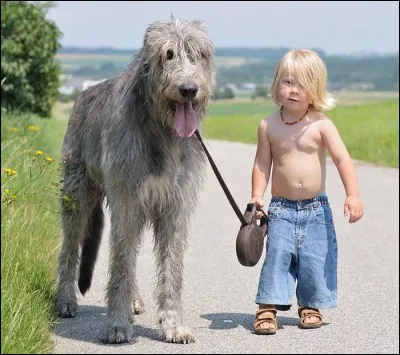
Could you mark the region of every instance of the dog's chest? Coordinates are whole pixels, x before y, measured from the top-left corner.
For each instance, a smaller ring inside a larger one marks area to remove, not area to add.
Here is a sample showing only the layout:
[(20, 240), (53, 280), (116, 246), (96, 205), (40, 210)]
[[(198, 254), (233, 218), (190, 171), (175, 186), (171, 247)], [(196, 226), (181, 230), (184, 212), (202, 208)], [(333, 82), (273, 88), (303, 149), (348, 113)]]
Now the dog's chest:
[(185, 151), (176, 149), (168, 154), (160, 151), (152, 154), (153, 160), (150, 167), (150, 173), (143, 180), (139, 188), (142, 201), (147, 201), (151, 203), (158, 203), (176, 198), (183, 193), (186, 185), (190, 184), (189, 171), (192, 167), (192, 160)]

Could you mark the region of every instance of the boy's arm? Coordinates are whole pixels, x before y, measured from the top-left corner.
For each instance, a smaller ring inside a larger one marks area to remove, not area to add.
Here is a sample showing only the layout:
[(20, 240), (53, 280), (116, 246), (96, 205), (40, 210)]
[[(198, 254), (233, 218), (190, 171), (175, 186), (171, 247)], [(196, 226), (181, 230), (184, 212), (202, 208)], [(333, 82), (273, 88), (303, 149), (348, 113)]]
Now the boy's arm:
[(345, 189), (347, 197), (345, 204), (345, 216), (350, 212), (350, 222), (355, 222), (363, 216), (363, 208), (360, 199), (360, 194), (358, 181), (355, 168), (349, 153), (341, 138), (337, 129), (330, 119), (325, 119), (320, 122), (320, 130), (321, 136), (338, 171)]
[(267, 130), (267, 120), (263, 119), (260, 123), (258, 129), (258, 140), (257, 149), (252, 172), (252, 199), (259, 198), (260, 200), (262, 199), (269, 181), (270, 174), (272, 162), (272, 156), (271, 152), (270, 143), (268, 139)]

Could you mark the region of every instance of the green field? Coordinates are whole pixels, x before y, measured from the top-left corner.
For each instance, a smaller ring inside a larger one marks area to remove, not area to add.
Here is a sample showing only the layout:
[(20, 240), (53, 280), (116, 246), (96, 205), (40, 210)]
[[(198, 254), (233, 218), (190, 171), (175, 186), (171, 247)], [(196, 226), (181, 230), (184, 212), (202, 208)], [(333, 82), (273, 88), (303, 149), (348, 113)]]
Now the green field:
[(63, 70), (72, 70), (76, 69), (80, 67), (89, 66), (98, 68), (102, 65), (106, 63), (112, 63), (118, 66), (126, 66), (132, 59), (134, 55), (123, 55), (89, 54), (58, 54), (57, 57), (60, 61)]
[[(209, 109), (209, 116), (242, 114), (247, 115), (254, 113), (264, 113), (276, 107), (270, 98), (269, 100), (262, 99), (252, 100), (248, 97), (245, 97), (242, 92), (243, 96), (230, 100), (219, 100), (213, 102)], [(340, 92), (332, 92), (337, 101), (337, 106), (351, 106), (397, 99), (399, 98), (399, 92), (383, 91), (342, 91)]]
[[(89, 66), (95, 67), (97, 68), (106, 63), (112, 63), (118, 66), (126, 66), (132, 59), (134, 55), (102, 54), (68, 54), (64, 53), (62, 54), (58, 54), (57, 57), (60, 61), (63, 69), (73, 70), (80, 67)], [(256, 58), (234, 57), (216, 57), (215, 60), (217, 66), (222, 67), (231, 67), (238, 66), (247, 62), (256, 62), (261, 60)]]
[[(399, 108), (399, 98), (361, 104), (354, 104), (340, 105), (326, 114), (336, 125), (353, 159), (369, 162), (375, 164), (398, 168)], [(208, 118), (204, 124), (205, 138), (241, 142), (253, 144), (257, 144), (257, 129), (259, 121), (278, 108), (270, 102), (250, 102), (232, 103), (216, 102), (210, 108)]]
[(215, 60), (216, 65), (220, 67), (226, 67), (226, 68), (230, 67), (239, 66), (246, 63), (254, 63), (259, 62), (262, 60), (258, 58), (233, 57), (216, 57)]

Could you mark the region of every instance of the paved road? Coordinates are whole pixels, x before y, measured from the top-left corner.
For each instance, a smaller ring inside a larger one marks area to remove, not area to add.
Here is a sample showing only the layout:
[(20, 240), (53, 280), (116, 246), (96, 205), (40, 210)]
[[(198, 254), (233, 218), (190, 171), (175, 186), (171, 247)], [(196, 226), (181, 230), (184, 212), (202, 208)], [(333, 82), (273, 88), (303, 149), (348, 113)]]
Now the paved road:
[[(355, 224), (349, 224), (343, 217), (344, 190), (335, 166), (329, 161), (327, 176), (327, 192), (330, 198), (337, 230), (339, 253), (339, 304), (337, 308), (324, 311), (326, 324), (318, 330), (303, 330), (297, 327), (296, 309), (278, 313), (279, 329), (275, 336), (260, 336), (253, 334), (252, 324), (257, 307), (254, 302), (260, 269), (264, 255), (256, 266), (249, 268), (241, 266), (236, 258), (235, 243), (239, 223), (212, 170), (208, 164), (207, 177), (192, 227), (189, 247), (185, 257), (184, 291), (183, 296), (186, 324), (194, 328), (197, 335), (197, 343), (185, 345), (164, 343), (158, 336), (153, 295), (155, 275), (150, 234), (146, 234), (138, 262), (138, 281), (146, 307), (146, 313), (136, 317), (136, 341), (132, 344), (114, 346), (100, 344), (97, 339), (106, 313), (104, 294), (107, 278), (108, 242), (108, 226), (105, 231), (92, 287), (86, 296), (79, 299), (79, 313), (75, 319), (62, 319), (55, 329), (56, 353), (82, 354), (97, 353), (167, 353), (171, 354), (200, 353), (281, 353), (336, 354), (399, 353), (399, 169), (382, 168), (356, 163), (365, 210), (364, 218)], [(212, 155), (240, 209), (245, 208), (250, 192), (251, 170), (256, 146), (243, 144), (214, 141), (206, 141)], [(269, 202), (269, 191), (264, 203)]]

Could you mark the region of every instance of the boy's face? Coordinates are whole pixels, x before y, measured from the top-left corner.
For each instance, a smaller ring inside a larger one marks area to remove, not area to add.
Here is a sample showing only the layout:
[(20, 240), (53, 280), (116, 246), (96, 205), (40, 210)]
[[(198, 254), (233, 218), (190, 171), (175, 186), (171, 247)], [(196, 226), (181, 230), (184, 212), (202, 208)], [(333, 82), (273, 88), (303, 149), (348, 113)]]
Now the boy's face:
[(303, 111), (307, 109), (311, 103), (311, 100), (309, 95), (304, 87), (300, 85), (300, 84), (295, 76), (290, 74), (284, 74), (281, 79), (279, 83), (279, 103), (287, 109), (291, 111)]

